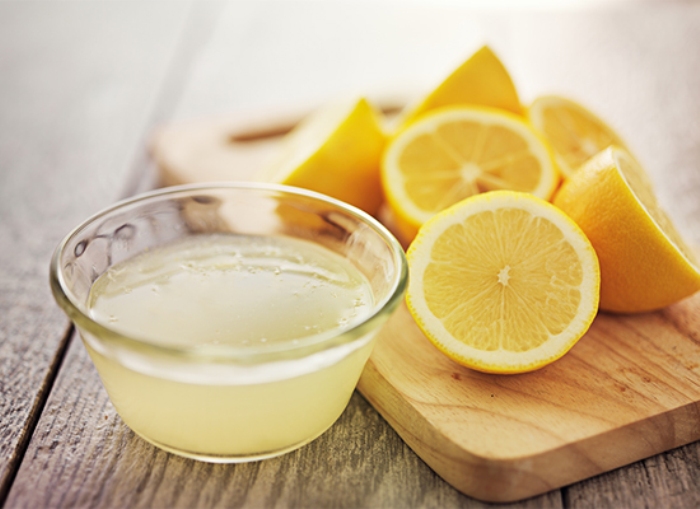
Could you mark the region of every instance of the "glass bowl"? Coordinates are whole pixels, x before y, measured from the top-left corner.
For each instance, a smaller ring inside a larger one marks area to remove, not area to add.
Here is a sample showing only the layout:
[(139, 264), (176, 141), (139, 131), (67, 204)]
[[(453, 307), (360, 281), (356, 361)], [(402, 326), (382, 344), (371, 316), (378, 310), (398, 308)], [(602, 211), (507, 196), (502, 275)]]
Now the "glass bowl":
[(183, 456), (211, 462), (252, 461), (283, 454), (314, 440), (334, 423), (346, 407), (372, 349), (377, 332), (402, 300), (409, 275), (403, 250), (395, 238), (375, 219), (351, 206), (317, 193), (290, 187), (251, 183), (223, 183), (164, 188), (123, 201), (91, 217), (72, 231), (58, 246), (51, 261), (50, 283), (57, 303), (74, 323), (119, 415), (134, 432), (158, 447)]

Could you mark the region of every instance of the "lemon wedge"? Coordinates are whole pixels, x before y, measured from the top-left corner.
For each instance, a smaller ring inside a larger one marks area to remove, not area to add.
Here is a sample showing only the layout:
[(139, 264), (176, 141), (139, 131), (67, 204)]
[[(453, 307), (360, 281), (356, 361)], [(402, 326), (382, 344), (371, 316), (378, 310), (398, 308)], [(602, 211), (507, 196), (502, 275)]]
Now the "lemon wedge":
[(650, 180), (640, 164), (626, 151), (618, 147), (610, 147), (597, 155), (585, 164), (563, 184), (554, 199), (554, 203), (572, 218), (588, 236), (599, 257), (601, 270), (601, 309), (619, 312), (644, 312), (665, 307), (700, 290), (700, 267), (696, 256), (658, 202)]
[(523, 110), (514, 84), (506, 68), (489, 46), (483, 46), (459, 66), (430, 92), (414, 104), (410, 105), (403, 111), (398, 120), (398, 126), (405, 127), (427, 112), (440, 107), (464, 104), (487, 106), (505, 110), (517, 114), (522, 114)]
[(377, 212), (383, 200), (379, 171), (381, 155), (386, 143), (386, 136), (381, 126), (379, 112), (364, 98), (331, 103), (315, 111), (294, 128), (284, 139), (280, 151), (264, 170), (261, 175), (262, 180), (305, 188), (325, 194), (355, 206), (373, 215)]

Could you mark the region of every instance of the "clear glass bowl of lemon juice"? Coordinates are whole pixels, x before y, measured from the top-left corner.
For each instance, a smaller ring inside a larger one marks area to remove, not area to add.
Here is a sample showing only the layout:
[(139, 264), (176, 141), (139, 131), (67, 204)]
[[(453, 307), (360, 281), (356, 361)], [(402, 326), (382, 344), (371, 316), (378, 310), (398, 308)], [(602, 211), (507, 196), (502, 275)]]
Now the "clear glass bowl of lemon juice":
[(373, 347), (376, 334), (402, 299), (408, 281), (405, 254), (394, 237), (374, 218), (342, 202), (303, 189), (254, 183), (224, 183), (166, 188), (125, 200), (83, 222), (58, 245), (51, 262), (51, 287), (57, 302), (73, 321), (119, 415), (133, 431), (156, 446), (180, 455), (210, 462), (252, 461), (279, 455), (309, 443), (331, 426), (345, 409)]

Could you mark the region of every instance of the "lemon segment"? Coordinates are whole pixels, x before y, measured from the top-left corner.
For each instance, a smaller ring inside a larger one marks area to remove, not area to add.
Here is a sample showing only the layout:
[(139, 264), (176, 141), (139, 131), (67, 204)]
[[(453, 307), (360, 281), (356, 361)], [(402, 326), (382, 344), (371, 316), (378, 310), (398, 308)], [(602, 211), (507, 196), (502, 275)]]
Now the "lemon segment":
[(626, 151), (618, 147), (610, 147), (597, 155), (584, 165), (562, 185), (553, 202), (572, 218), (588, 236), (599, 257), (601, 269), (601, 310), (630, 313), (659, 309), (685, 298), (700, 290), (700, 269), (695, 254), (688, 246), (658, 202), (649, 178), (636, 160)]
[(507, 70), (495, 53), (487, 46), (483, 46), (459, 66), (454, 71), (429, 93), (416, 103), (408, 106), (399, 117), (398, 123), (399, 127), (405, 127), (430, 110), (446, 106), (461, 105), (465, 104), (487, 106), (509, 111), (516, 114), (522, 114), (523, 110), (518, 95), (517, 91)]
[(386, 136), (381, 126), (379, 114), (365, 98), (328, 104), (308, 116), (286, 136), (277, 155), (261, 174), (262, 180), (305, 188), (320, 192), (353, 205), (373, 215), (377, 212), (383, 200), (379, 171), (381, 155), (386, 143)]
[(404, 241), (410, 241), (421, 225), (435, 214), (467, 197), (484, 192), (503, 189), (527, 192), (544, 199), (549, 199), (555, 191), (560, 179), (551, 151), (540, 135), (522, 118), (508, 112), (484, 107), (454, 106), (436, 110), (427, 114), (391, 139), (382, 158), (382, 180), (388, 203), (396, 219), (396, 228)]
[(541, 368), (564, 355), (587, 331), (597, 312), (600, 276), (596, 255), (591, 245), (576, 224), (554, 206), (529, 194), (509, 191), (496, 191), (469, 198), (438, 214), (422, 227), (407, 253), (411, 277), (407, 297), (408, 308), (419, 326), (435, 346), (456, 362), (473, 369), (494, 373), (521, 373)]
[(530, 106), (527, 111), (527, 115), (530, 121), (543, 135), (553, 148), (560, 169), (565, 177), (569, 177), (586, 161), (609, 146), (614, 145), (625, 147), (624, 143), (618, 134), (599, 117), (581, 105), (569, 99), (553, 95), (538, 97)]

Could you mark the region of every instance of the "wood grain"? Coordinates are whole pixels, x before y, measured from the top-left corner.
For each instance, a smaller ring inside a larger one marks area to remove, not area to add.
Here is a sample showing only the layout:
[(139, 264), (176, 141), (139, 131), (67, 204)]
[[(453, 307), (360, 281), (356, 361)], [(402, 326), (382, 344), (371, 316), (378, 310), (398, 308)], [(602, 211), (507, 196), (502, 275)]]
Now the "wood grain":
[(606, 474), (598, 476), (572, 486), (564, 490), (564, 505), (573, 509), (594, 507), (605, 509), (613, 509), (621, 507), (662, 507), (690, 509), (700, 507), (700, 474), (691, 466), (700, 464), (700, 444), (696, 443), (692, 444)]
[(589, 331), (564, 358), (536, 372), (515, 376), (486, 375), (459, 366), (435, 349), (415, 324), (404, 305), (381, 334), (358, 388), (412, 448), (440, 475), (463, 492), (487, 501), (512, 501), (542, 493), (700, 439), (700, 307), (700, 293), (661, 312), (630, 316), (599, 314)]
[[(1, 2), (0, 7), (0, 177), (0, 339), (0, 502), (5, 498), (61, 362), (67, 339), (68, 322), (53, 302), (48, 285), (48, 267), (51, 253), (61, 236), (83, 218), (118, 197), (128, 160), (144, 126), (143, 110), (148, 110), (154, 87), (162, 77), (160, 62), (186, 13), (181, 3), (168, 8), (145, 5), (139, 10), (111, 4), (85, 5), (72, 4)], [(162, 29), (154, 31), (149, 22), (155, 15), (163, 20)], [(129, 29), (134, 34), (131, 40), (121, 36)], [(136, 52), (142, 56), (136, 61), (132, 57)]]

